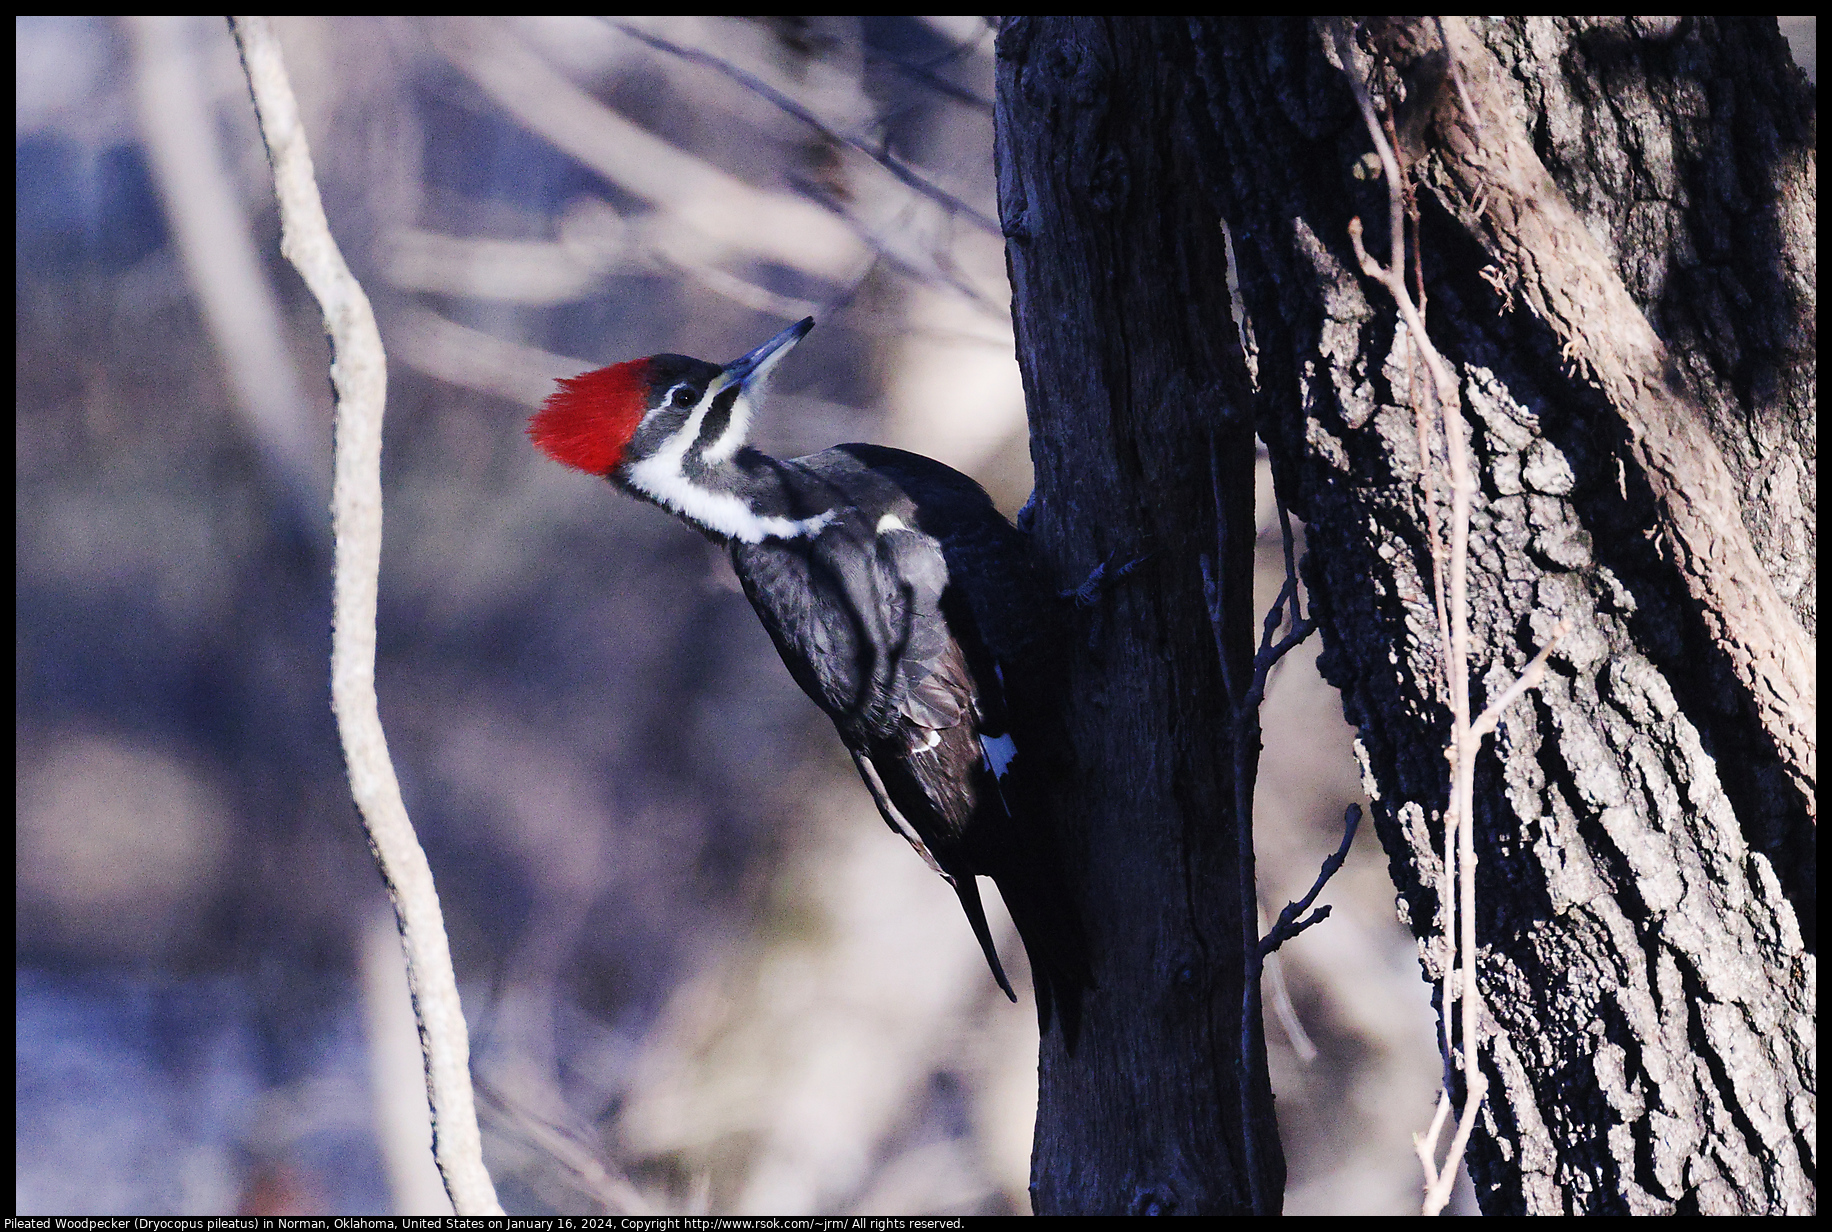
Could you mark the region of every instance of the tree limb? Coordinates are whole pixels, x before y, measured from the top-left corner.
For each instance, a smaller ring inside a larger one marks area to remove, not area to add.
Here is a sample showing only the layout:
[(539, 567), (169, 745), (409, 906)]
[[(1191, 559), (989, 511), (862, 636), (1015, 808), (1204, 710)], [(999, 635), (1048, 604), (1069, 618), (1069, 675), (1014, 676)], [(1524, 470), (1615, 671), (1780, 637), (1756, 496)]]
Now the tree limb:
[(503, 1214), (482, 1157), (469, 1070), (468, 1039), (440, 907), (428, 863), (405, 810), (383, 732), (374, 685), (375, 630), (381, 538), (380, 454), (386, 389), (385, 356), (371, 307), (329, 232), (302, 124), (277, 40), (264, 17), (230, 18), (272, 164), (283, 229), (281, 247), (321, 305), (333, 352), (331, 374), (336, 393), (333, 496), (334, 574), (331, 691), (353, 796), (397, 915), (426, 1065), (434, 1154), (457, 1214)]
[(1259, 944), (1259, 956), (1262, 961), (1276, 951), (1285, 941), (1293, 939), (1303, 931), (1327, 918), (1331, 908), (1327, 904), (1302, 921), (1295, 923), (1345, 861), (1361, 819), (1361, 810), (1359, 804), (1350, 804), (1345, 811), (1343, 839), (1337, 851), (1324, 860), (1319, 875), (1308, 892), (1298, 901), (1289, 903)]
[[(704, 49), (685, 47), (647, 32), (628, 23), (605, 18), (610, 25), (651, 48), (712, 69), (724, 75), (830, 139), (862, 153), (873, 160), (909, 188), (966, 219), (995, 238), (1003, 235), (996, 221), (932, 182), (888, 151), (857, 136), (834, 128), (805, 106), (744, 69)], [(974, 102), (989, 109), (990, 103), (968, 96)]]

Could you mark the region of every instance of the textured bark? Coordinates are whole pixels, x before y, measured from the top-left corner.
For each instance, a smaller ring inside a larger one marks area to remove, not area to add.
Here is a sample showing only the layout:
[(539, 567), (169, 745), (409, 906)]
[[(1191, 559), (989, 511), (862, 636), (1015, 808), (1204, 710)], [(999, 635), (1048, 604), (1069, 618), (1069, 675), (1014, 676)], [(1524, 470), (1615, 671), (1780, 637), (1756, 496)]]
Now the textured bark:
[[(1230, 683), (1244, 682), (1251, 650), (1252, 424), (1241, 402), (1246, 377), (1227, 297), (1224, 232), (1194, 168), (1184, 90), (1191, 68), (1188, 40), (1177, 23), (1014, 19), (998, 40), (998, 172), (1018, 345), (1033, 431), (1035, 539), (1066, 586), (1105, 562), (1145, 561), (1077, 614), (1063, 653), (1073, 762), (1051, 801), (1082, 879), (1081, 897), (1098, 987), (1087, 997), (1079, 1047), (1069, 1054), (1057, 1032), (1044, 1039), (1032, 1194), (1037, 1213), (1243, 1213), (1258, 1200), (1276, 1211), (1284, 1187), (1262, 1045), (1255, 1039), (1243, 1064), (1239, 1030), (1245, 933), (1253, 928), (1251, 848), (1240, 858), (1225, 690), (1204, 600), (1201, 555), (1219, 556)], [(1181, 54), (1182, 70), (1167, 69), (1165, 54)], [(1217, 547), (1217, 517), (1232, 530)]]
[[(1543, 687), (1513, 708), (1477, 768), (1479, 978), (1487, 1012), (1479, 1052), (1491, 1086), (1469, 1159), (1485, 1213), (1807, 1213), (1815, 1203), (1814, 831), (1807, 797), (1812, 785), (1814, 132), (1811, 100), (1770, 18), (1669, 22), (1535, 18), (1448, 24), (1477, 108), (1507, 108), (1481, 130), (1485, 184), (1430, 21), (1371, 27), (1362, 46), (1390, 55), (1374, 77), (1419, 182), (1430, 332), (1459, 374), (1478, 475), (1470, 577), (1474, 704), (1506, 687), (1562, 616), (1572, 624)], [(1308, 580), (1325, 639), (1324, 673), (1342, 690), (1405, 917), (1423, 938), (1435, 935), (1447, 725), (1425, 524), (1427, 498), (1417, 444), (1393, 303), (1358, 271), (1346, 230), (1359, 214), (1374, 255), (1386, 259), (1386, 184), (1357, 176), (1370, 145), (1324, 26), (1287, 20), (1190, 25), (1205, 146), (1195, 164), (1233, 230), (1268, 440), (1283, 495), (1308, 525)], [(1423, 966), (1435, 979), (1445, 956), (1427, 943)]]
[[(1407, 85), (1407, 105), (1428, 137), (1433, 191), (1479, 241), (1492, 262), (1487, 276), (1550, 328), (1565, 359), (1602, 389), (1626, 430), (1628, 450), (1657, 500), (1658, 527), (1711, 638), (1809, 809), (1813, 809), (1815, 740), (1813, 658), (1807, 635), (1771, 579), (1741, 518), (1741, 497), (1699, 408), (1700, 382), (1687, 383), (1613, 265), (1549, 175), (1533, 146), (1499, 62), (1459, 18), (1437, 27), (1421, 22), (1382, 23), (1369, 42)], [(1447, 63), (1457, 66), (1467, 110), (1446, 71)]]

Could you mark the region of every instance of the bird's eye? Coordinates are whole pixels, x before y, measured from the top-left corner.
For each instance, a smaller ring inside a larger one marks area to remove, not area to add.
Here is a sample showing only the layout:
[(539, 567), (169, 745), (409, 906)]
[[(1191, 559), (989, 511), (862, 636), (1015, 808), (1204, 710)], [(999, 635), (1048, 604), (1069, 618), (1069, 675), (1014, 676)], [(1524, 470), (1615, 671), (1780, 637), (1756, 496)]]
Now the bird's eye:
[(670, 394), (668, 400), (669, 405), (674, 408), (682, 409), (692, 406), (697, 401), (698, 393), (690, 385), (683, 384), (675, 387)]

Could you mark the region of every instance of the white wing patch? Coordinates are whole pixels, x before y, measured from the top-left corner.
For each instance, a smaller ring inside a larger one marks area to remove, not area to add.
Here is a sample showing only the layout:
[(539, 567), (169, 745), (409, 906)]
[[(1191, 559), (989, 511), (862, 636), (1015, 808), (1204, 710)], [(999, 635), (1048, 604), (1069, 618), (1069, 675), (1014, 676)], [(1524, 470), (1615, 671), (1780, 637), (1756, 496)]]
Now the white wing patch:
[(1005, 777), (1011, 763), (1017, 754), (1015, 743), (1009, 734), (996, 737), (990, 737), (982, 734), (980, 737), (985, 763), (998, 779)]
[(875, 528), (875, 534), (882, 535), (892, 531), (909, 529), (905, 523), (895, 515), (886, 513), (879, 520)]

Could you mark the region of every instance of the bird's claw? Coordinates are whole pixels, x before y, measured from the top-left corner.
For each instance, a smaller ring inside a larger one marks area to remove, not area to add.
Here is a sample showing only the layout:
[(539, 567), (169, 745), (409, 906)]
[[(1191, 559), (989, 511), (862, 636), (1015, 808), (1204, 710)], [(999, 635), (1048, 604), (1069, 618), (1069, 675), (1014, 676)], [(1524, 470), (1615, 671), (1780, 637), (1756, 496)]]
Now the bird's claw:
[(1110, 588), (1149, 558), (1149, 553), (1135, 558), (1115, 570), (1109, 579), (1108, 568), (1120, 553), (1115, 552), (1095, 567), (1079, 586), (1057, 592), (1059, 598), (1071, 600), (1079, 607), (1085, 608), (1094, 606), (1102, 590)]

